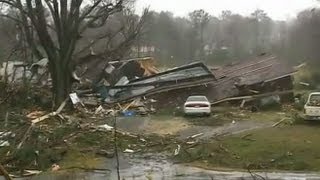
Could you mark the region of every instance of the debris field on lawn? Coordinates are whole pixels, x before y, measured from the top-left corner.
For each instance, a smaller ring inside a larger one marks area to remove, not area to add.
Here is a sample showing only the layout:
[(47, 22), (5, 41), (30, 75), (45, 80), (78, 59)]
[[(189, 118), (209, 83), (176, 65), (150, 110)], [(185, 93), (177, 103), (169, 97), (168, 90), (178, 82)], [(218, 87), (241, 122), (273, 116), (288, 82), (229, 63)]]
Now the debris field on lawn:
[[(25, 176), (43, 171), (49, 168), (53, 171), (58, 171), (67, 167), (57, 164), (70, 149), (87, 152), (91, 150), (95, 154), (104, 154), (109, 157), (115, 153), (114, 142), (114, 136), (119, 135), (119, 152), (129, 154), (150, 151), (167, 150), (175, 156), (179, 156), (183, 146), (192, 147), (199, 143), (195, 139), (204, 135), (200, 133), (192, 134), (186, 142), (170, 135), (146, 135), (136, 134), (118, 129), (115, 123), (118, 116), (129, 117), (139, 115), (144, 116), (159, 111), (163, 108), (178, 109), (190, 95), (205, 95), (213, 105), (228, 102), (239, 103), (241, 108), (254, 101), (258, 100), (260, 104), (280, 103), (293, 99), (293, 93), (292, 76), (297, 70), (286, 65), (275, 56), (263, 55), (250, 60), (242, 61), (217, 68), (213, 68), (201, 62), (197, 62), (161, 71), (156, 66), (156, 61), (151, 57), (116, 61), (107, 61), (100, 59), (80, 63), (73, 74), (74, 81), (70, 95), (57, 109), (49, 111), (41, 108), (29, 110), (23, 113), (9, 112), (6, 122), (9, 126), (4, 129), (16, 129), (12, 131), (0, 131), (0, 153), (5, 155), (0, 162), (11, 172), (15, 172), (15, 175)], [(29, 77), (38, 79), (33, 83), (50, 86), (50, 76), (47, 70), (46, 59), (32, 65), (32, 69), (38, 69)], [(58, 148), (53, 155), (48, 152), (51, 148)], [(230, 126), (234, 126), (237, 122), (233, 120)], [(20, 118), (20, 122), (11, 120)], [(181, 129), (187, 129), (187, 126), (182, 126)], [(112, 123), (105, 121), (114, 119)], [(283, 120), (273, 126), (278, 126)], [(86, 147), (90, 144), (90, 150)], [(108, 150), (113, 152), (104, 152)]]

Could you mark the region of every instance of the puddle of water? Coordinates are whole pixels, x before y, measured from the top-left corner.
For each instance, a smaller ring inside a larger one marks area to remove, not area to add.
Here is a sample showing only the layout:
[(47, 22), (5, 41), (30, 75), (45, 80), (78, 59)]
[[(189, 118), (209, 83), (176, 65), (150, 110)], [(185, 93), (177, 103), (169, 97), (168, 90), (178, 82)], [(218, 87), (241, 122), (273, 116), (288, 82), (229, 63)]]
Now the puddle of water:
[[(245, 172), (231, 172), (213, 171), (177, 164), (167, 161), (165, 155), (146, 155), (142, 156), (130, 155), (122, 155), (120, 159), (120, 169), (121, 179), (130, 180), (143, 180), (147, 179), (158, 180), (164, 180), (168, 179), (177, 180), (209, 180), (214, 179), (238, 180), (240, 179), (249, 180), (253, 179), (249, 173)], [(112, 171), (80, 172), (57, 173), (53, 174), (45, 174), (29, 178), (25, 178), (24, 180), (73, 180), (94, 180), (117, 179), (115, 159), (105, 159), (105, 161), (101, 167), (110, 169)], [(313, 180), (320, 179), (320, 173), (291, 173), (269, 172), (267, 173), (257, 173), (261, 176), (269, 180)]]

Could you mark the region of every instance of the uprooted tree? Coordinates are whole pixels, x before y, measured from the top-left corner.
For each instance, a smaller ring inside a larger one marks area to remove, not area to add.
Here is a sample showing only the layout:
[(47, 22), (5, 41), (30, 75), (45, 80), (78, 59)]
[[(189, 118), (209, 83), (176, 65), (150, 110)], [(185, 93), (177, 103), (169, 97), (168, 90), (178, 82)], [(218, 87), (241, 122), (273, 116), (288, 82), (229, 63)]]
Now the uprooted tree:
[[(29, 48), (33, 55), (39, 59), (46, 57), (49, 61), (49, 70), (52, 80), (53, 90), (52, 88), (54, 102), (57, 105), (65, 99), (70, 91), (72, 80), (72, 73), (76, 65), (78, 59), (93, 56), (93, 54), (86, 51), (95, 44), (102, 41), (106, 41), (105, 49), (94, 55), (109, 59), (113, 57), (121, 57), (130, 47), (137, 36), (141, 31), (147, 15), (147, 10), (145, 10), (142, 16), (138, 17), (132, 13), (128, 7), (132, 5), (132, 0), (33, 0), (0, 0), (0, 4), (11, 11), (16, 11), (15, 15), (7, 14), (4, 9), (1, 15), (13, 20), (23, 29), (24, 36)], [(86, 45), (79, 48), (78, 44), (86, 31), (93, 28), (99, 28), (112, 25), (108, 24), (109, 19), (116, 19), (119, 15), (121, 18), (117, 24), (113, 30), (106, 30), (92, 40)], [(117, 43), (111, 43), (115, 38)], [(82, 54), (81, 58), (78, 54)], [(87, 54), (82, 53), (87, 52)]]

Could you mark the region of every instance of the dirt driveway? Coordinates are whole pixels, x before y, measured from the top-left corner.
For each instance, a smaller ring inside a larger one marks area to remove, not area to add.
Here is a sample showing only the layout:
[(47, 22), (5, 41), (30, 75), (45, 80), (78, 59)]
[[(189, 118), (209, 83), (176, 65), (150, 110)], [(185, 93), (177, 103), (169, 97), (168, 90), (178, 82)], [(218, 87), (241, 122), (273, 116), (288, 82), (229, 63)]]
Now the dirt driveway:
[(184, 139), (188, 137), (196, 134), (203, 133), (199, 138), (204, 140), (219, 135), (226, 135), (235, 134), (256, 129), (262, 128), (266, 128), (272, 126), (273, 122), (271, 121), (263, 121), (241, 120), (237, 120), (236, 118), (232, 118), (213, 125), (204, 125), (206, 124), (199, 121), (220, 121), (219, 119), (215, 119), (215, 117), (207, 117), (211, 119), (200, 118), (196, 117), (192, 118), (188, 118), (176, 116), (148, 116), (146, 117), (119, 117), (117, 120), (118, 128), (122, 129), (126, 131), (141, 134), (147, 134), (170, 135), (176, 135), (180, 139)]

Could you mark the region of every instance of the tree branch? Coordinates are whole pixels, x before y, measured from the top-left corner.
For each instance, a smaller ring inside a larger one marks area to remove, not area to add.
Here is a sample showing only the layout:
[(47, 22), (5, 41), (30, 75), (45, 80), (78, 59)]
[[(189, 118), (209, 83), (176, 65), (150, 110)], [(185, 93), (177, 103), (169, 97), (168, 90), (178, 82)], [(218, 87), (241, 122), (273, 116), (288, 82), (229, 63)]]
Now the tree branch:
[[(89, 27), (95, 27), (93, 28), (103, 27), (101, 26), (105, 25), (106, 21), (110, 15), (119, 12), (123, 9), (123, 0), (119, 0), (116, 4), (116, 5), (111, 4), (113, 3), (109, 3), (99, 8), (98, 7), (99, 3), (96, 7), (97, 11), (95, 14), (91, 15), (90, 14), (90, 13), (83, 17), (82, 18), (86, 19), (90, 19), (85, 23), (84, 23), (79, 32), (82, 33)], [(96, 25), (93, 24), (95, 23), (100, 20), (100, 24)], [(91, 12), (93, 11), (92, 9)]]
[(22, 26), (23, 28), (26, 40), (33, 53), (36, 57), (40, 59), (44, 57), (38, 49), (35, 42), (31, 31), (30, 28), (32, 28), (32, 26), (30, 26), (28, 22), (29, 22), (27, 16), (29, 14), (24, 14), (27, 12), (23, 10), (23, 8), (22, 4), (20, 0), (18, 0), (16, 1), (16, 5), (15, 7), (19, 10), (21, 19), (18, 18), (20, 17), (14, 17), (7, 15), (2, 14), (1, 16), (6, 17), (14, 21)]
[(127, 20), (127, 23), (129, 22), (129, 25), (124, 23), (123, 27), (129, 27), (126, 32), (125, 30), (121, 32), (123, 35), (125, 39), (125, 40), (120, 43), (119, 45), (112, 49), (109, 49), (104, 52), (100, 54), (98, 54), (98, 56), (102, 56), (106, 58), (111, 57), (113, 58), (111, 59), (117, 59), (121, 58), (126, 54), (124, 53), (127, 49), (127, 52), (135, 41), (138, 35), (142, 33), (142, 30), (145, 23), (148, 17), (149, 13), (148, 9), (145, 9), (145, 11), (136, 26), (132, 19), (132, 22), (131, 20)]
[(76, 57), (80, 55), (80, 54), (84, 52), (97, 43), (106, 38), (108, 38), (108, 44), (120, 33), (124, 30), (124, 27), (119, 28), (115, 33), (112, 33), (108, 32), (98, 37), (97, 37), (87, 45), (76, 53), (74, 56)]
[(97, 7), (102, 1), (103, 0), (97, 0), (91, 7), (80, 16), (79, 20), (82, 21)]

